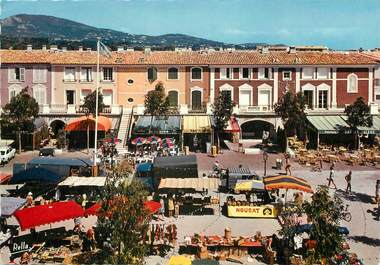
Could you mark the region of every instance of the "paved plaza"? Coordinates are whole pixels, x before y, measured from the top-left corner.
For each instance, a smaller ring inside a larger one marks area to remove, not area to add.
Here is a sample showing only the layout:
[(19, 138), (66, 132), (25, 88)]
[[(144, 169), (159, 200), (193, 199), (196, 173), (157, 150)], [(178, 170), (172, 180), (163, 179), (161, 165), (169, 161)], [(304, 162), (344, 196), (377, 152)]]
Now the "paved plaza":
[[(348, 204), (352, 217), (352, 221), (348, 223), (344, 222), (341, 225), (349, 229), (348, 241), (352, 252), (356, 252), (365, 264), (380, 264), (380, 223), (373, 214), (375, 205), (371, 203), (371, 197), (374, 197), (376, 180), (380, 178), (380, 171), (373, 167), (351, 167), (340, 162), (336, 167), (336, 180), (337, 190), (330, 189), (331, 193), (342, 198), (344, 204)], [(184, 237), (197, 233), (206, 235), (223, 234), (226, 227), (230, 227), (233, 235), (252, 236), (259, 230), (264, 235), (270, 235), (277, 232), (281, 227), (276, 219), (229, 218), (221, 214), (209, 216), (180, 216), (176, 218), (165, 218), (166, 223), (175, 223), (178, 228), (178, 243), (184, 242)], [(256, 171), (259, 175), (263, 174), (264, 167), (262, 155), (246, 155), (232, 151), (226, 150), (215, 158), (205, 154), (196, 154), (200, 175), (209, 173), (216, 159), (225, 168), (241, 165)], [(305, 178), (315, 190), (318, 185), (326, 185), (328, 174), (328, 163), (324, 164), (322, 172), (313, 172), (310, 168), (299, 165), (296, 161), (292, 160), (292, 172), (294, 176)], [(17, 156), (11, 163), (0, 169), (0, 173), (11, 172), (12, 164), (16, 162), (25, 162), (38, 155), (38, 152), (27, 152)], [(267, 175), (273, 175), (285, 172), (274, 168), (276, 158), (283, 158), (283, 154), (269, 154), (267, 165)], [(344, 177), (350, 169), (353, 170), (352, 183), (352, 194), (346, 195), (343, 191), (345, 187)], [(64, 226), (68, 229), (72, 229), (74, 224), (72, 220), (36, 228), (40, 231), (52, 227)], [(147, 258), (148, 264), (165, 264), (167, 259), (155, 256)], [(89, 157), (85, 152), (66, 152), (59, 156)], [(8, 249), (3, 249), (1, 255), (1, 265), (8, 261)], [(92, 217), (83, 219), (84, 226), (95, 224), (97, 218)], [(257, 260), (247, 259), (243, 261), (249, 264), (259, 264)], [(167, 257), (178, 252), (178, 247), (168, 253)], [(18, 224), (13, 217), (8, 224)], [(222, 205), (225, 199), (225, 194), (221, 200)]]

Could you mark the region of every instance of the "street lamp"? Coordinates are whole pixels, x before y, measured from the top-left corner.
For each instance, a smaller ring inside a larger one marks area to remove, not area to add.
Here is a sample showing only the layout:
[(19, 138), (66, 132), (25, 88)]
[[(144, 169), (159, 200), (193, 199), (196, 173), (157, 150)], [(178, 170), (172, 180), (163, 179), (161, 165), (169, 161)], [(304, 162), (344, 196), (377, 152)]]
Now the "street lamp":
[(266, 170), (268, 157), (268, 153), (264, 150), (263, 154), (264, 168), (264, 176), (266, 176)]

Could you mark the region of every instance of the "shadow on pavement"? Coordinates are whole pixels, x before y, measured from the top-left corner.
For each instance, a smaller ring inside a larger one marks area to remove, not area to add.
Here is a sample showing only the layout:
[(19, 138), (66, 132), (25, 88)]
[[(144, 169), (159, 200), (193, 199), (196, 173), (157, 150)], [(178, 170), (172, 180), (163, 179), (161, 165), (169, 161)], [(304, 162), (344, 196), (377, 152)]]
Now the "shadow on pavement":
[(370, 238), (366, 236), (349, 236), (348, 239), (350, 239), (356, 242), (359, 242), (368, 245), (378, 247), (380, 247), (380, 239)]
[(344, 190), (338, 189), (336, 192), (339, 196), (349, 201), (356, 201), (364, 203), (371, 203), (372, 201), (372, 197), (367, 194), (355, 192), (353, 192), (346, 194)]

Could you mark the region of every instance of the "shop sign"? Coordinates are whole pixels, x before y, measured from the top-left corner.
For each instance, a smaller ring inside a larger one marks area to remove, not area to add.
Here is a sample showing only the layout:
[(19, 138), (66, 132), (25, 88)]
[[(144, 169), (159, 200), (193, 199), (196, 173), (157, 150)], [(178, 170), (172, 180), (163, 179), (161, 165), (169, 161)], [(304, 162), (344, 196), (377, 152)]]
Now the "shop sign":
[(33, 246), (33, 239), (32, 235), (28, 234), (28, 235), (19, 236), (17, 237), (13, 237), (10, 241), (9, 247), (12, 255), (15, 256), (19, 256), (16, 254), (20, 254), (22, 253), (30, 250)]
[(261, 218), (276, 218), (277, 216), (277, 211), (273, 205), (252, 206), (230, 206), (232, 205), (228, 206), (228, 216), (231, 217), (242, 217)]

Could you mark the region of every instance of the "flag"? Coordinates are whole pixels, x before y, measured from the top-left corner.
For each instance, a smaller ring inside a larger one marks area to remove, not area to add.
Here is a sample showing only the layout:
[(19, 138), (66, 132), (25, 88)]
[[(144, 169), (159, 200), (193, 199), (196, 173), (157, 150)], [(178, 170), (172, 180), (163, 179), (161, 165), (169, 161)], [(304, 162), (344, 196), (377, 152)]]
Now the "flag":
[(111, 58), (112, 56), (110, 51), (108, 47), (100, 41), (99, 42), (99, 53), (104, 56), (108, 58)]

